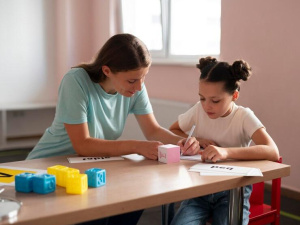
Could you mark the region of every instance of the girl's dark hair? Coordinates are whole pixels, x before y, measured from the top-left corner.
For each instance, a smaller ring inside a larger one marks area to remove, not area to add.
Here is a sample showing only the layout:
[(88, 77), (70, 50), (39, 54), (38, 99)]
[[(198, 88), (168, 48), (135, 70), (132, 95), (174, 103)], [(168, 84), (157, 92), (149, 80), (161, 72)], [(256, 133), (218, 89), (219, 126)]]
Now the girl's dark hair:
[(82, 68), (86, 70), (90, 78), (93, 82), (98, 83), (104, 81), (106, 77), (102, 70), (102, 66), (108, 66), (113, 73), (139, 69), (147, 67), (151, 64), (151, 57), (149, 52), (147, 48), (143, 42), (136, 37), (130, 34), (118, 34), (111, 37), (104, 45), (100, 50), (94, 59), (91, 63), (84, 63), (75, 67), (78, 68)]
[(226, 62), (218, 62), (215, 58), (209, 57), (199, 59), (199, 64), (195, 65), (200, 69), (201, 74), (200, 76), (200, 80), (204, 80), (210, 82), (225, 82), (224, 88), (228, 93), (233, 94), (235, 90), (240, 90), (240, 80), (247, 81), (251, 74), (251, 68), (247, 62), (243, 60), (239, 60), (235, 61), (231, 66)]

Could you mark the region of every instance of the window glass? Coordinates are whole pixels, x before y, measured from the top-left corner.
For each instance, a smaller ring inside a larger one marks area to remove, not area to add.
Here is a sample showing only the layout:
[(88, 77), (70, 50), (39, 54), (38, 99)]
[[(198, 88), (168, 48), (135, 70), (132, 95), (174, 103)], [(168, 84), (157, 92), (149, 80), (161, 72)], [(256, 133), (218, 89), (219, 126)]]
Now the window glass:
[(220, 14), (221, 10), (220, 5), (220, 0), (172, 0), (170, 10), (170, 48), (170, 55), (218, 55), (220, 52)]
[(160, 0), (122, 0), (122, 24), (124, 32), (133, 34), (143, 41), (147, 46), (149, 50), (162, 50), (163, 46), (162, 41), (162, 30), (161, 13), (161, 9)]
[(151, 52), (153, 58), (178, 59), (189, 59), (204, 55), (220, 55), (221, 11), (221, 0), (121, 0), (122, 6), (122, 32), (133, 34), (143, 41)]

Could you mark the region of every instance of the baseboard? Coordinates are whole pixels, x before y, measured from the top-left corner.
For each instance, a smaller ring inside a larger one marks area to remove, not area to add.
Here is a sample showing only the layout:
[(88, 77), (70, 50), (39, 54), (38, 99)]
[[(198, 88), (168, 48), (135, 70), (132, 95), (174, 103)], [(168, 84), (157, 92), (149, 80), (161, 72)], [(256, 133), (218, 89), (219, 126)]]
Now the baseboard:
[[(300, 192), (295, 190), (294, 190), (281, 186), (281, 196), (282, 196), (300, 201)], [(265, 189), (269, 191), (271, 191), (271, 189), (272, 185), (268, 183), (265, 183)]]

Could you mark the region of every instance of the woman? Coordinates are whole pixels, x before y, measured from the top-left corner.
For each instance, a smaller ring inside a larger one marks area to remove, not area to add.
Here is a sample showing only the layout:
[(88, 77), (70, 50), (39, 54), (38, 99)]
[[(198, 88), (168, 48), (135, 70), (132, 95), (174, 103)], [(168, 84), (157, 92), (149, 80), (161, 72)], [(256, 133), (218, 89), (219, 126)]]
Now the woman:
[[(145, 45), (135, 36), (128, 34), (118, 34), (108, 40), (91, 63), (78, 65), (70, 70), (64, 77), (60, 85), (55, 117), (51, 126), (47, 129), (39, 142), (28, 156), (27, 159), (39, 158), (78, 153), (78, 155), (99, 157), (108, 156), (118, 156), (135, 153), (140, 154), (149, 159), (156, 160), (158, 156), (158, 146), (166, 143), (178, 144), (184, 152), (189, 149), (196, 151), (199, 147), (199, 142), (192, 137), (184, 147), (185, 140), (160, 126), (155, 119), (144, 82), (151, 63), (151, 57)], [(143, 133), (149, 141), (127, 140), (116, 140), (121, 136), (127, 117), (130, 113), (134, 114)], [(126, 217), (117, 216), (118, 222), (110, 219), (109, 223), (114, 224), (136, 224), (142, 211), (125, 215)]]

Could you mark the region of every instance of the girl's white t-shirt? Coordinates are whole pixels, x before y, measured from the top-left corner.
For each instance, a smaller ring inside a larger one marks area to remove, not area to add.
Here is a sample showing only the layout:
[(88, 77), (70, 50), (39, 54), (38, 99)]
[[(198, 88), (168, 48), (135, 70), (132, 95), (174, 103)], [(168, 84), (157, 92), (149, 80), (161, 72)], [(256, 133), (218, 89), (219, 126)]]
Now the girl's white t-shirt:
[(226, 117), (220, 117), (216, 119), (210, 119), (203, 109), (200, 100), (193, 107), (183, 114), (179, 115), (178, 119), (179, 125), (182, 131), (188, 133), (192, 126), (195, 124), (196, 126), (193, 136), (198, 138), (202, 138), (211, 140), (217, 143), (221, 147), (246, 147), (250, 145), (252, 136), (255, 131), (265, 126), (261, 122), (255, 115), (251, 109), (238, 106), (234, 103), (232, 112)]

